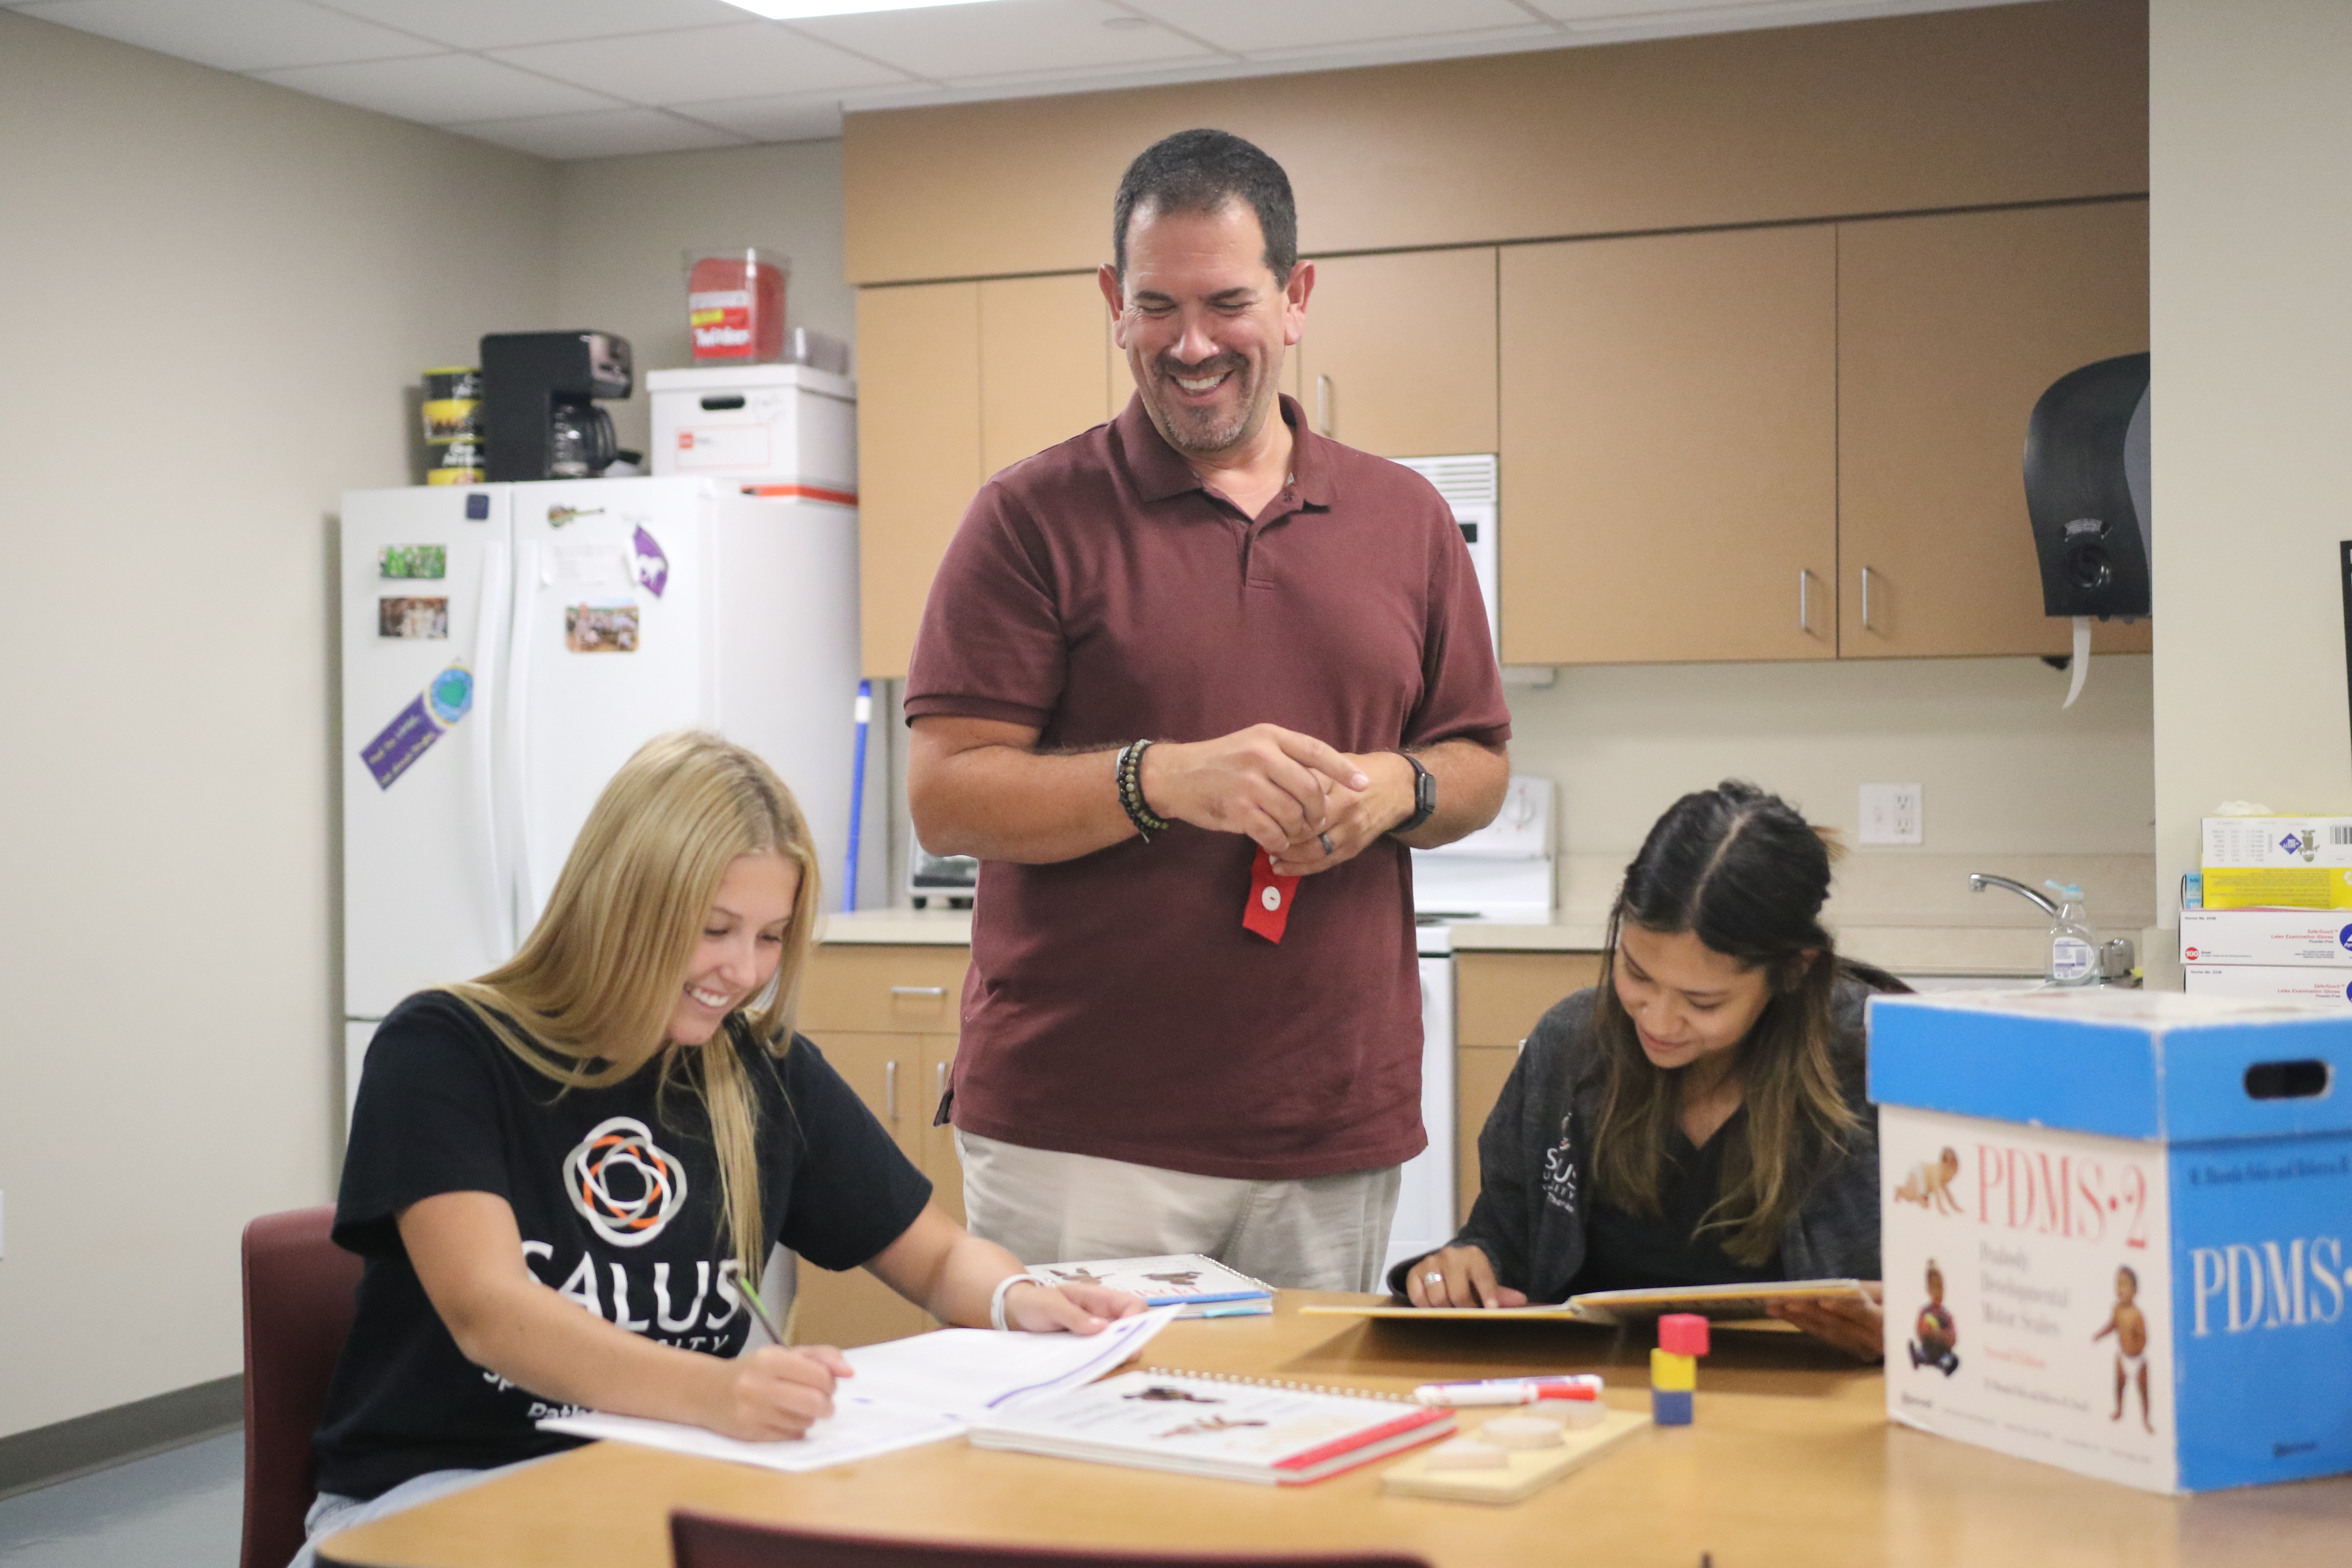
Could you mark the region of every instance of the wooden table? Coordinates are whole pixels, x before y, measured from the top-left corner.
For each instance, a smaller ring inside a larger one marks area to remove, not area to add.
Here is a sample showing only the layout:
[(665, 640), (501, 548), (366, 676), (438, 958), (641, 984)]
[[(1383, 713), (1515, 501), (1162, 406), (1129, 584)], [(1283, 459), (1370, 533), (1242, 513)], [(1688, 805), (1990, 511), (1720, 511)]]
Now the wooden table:
[[(333, 1562), (367, 1568), (668, 1568), (667, 1512), (677, 1504), (835, 1530), (994, 1542), (1312, 1550), (1369, 1544), (1421, 1553), (1441, 1568), (1507, 1568), (1562, 1563), (1695, 1565), (1708, 1552), (1718, 1568), (1927, 1565), (2335, 1568), (2352, 1563), (2352, 1477), (2176, 1500), (2149, 1495), (1886, 1424), (1881, 1375), (1793, 1333), (1720, 1330), (1701, 1373), (1695, 1426), (1655, 1429), (1524, 1503), (1504, 1508), (1384, 1496), (1378, 1464), (1307, 1488), (1281, 1489), (978, 1449), (958, 1440), (805, 1475), (789, 1475), (604, 1443), (331, 1538)], [(1646, 1405), (1646, 1342), (1635, 1336), (1570, 1324), (1395, 1323), (1297, 1315), (1302, 1301), (1359, 1300), (1285, 1292), (1273, 1317), (1174, 1323), (1147, 1349), (1148, 1364), (1398, 1392), (1430, 1379), (1576, 1369), (1603, 1373), (1612, 1405)]]

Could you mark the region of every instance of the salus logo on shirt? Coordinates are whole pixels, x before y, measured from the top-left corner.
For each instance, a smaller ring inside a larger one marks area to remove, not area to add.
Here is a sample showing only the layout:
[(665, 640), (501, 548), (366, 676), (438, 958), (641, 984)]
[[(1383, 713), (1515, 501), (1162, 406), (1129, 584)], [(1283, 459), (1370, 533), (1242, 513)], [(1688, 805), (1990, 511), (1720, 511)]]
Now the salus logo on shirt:
[(682, 1164), (657, 1147), (647, 1126), (633, 1118), (614, 1117), (596, 1126), (564, 1159), (564, 1184), (573, 1205), (604, 1240), (619, 1247), (641, 1247), (656, 1238), (683, 1205), (688, 1187)]
[(1575, 1212), (1578, 1188), (1578, 1173), (1570, 1140), (1571, 1116), (1562, 1116), (1559, 1142), (1545, 1154), (1542, 1184), (1547, 1202), (1553, 1206), (1570, 1213)]

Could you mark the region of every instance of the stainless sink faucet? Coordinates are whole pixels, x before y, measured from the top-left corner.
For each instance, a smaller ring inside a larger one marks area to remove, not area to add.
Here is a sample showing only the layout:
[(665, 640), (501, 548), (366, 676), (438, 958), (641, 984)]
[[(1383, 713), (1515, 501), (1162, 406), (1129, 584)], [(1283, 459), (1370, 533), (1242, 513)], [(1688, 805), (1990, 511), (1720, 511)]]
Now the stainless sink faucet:
[(1977, 872), (1969, 874), (1969, 884), (1971, 891), (1980, 893), (1989, 887), (1997, 886), (2015, 893), (2033, 903), (2048, 917), (2054, 921), (2061, 915), (2060, 906), (2049, 897), (2016, 880), (1994, 874)]
[[(2097, 974), (2089, 984), (2105, 986), (2138, 987), (2142, 979), (2134, 973), (2137, 965), (2137, 947), (2130, 939), (2118, 937), (2106, 942), (2098, 948)], [(2061, 918), (2061, 906), (2047, 895), (2014, 879), (1990, 873), (1970, 872), (1968, 882), (1972, 892), (1982, 892), (1990, 887), (1999, 887), (2026, 899), (2054, 921)]]

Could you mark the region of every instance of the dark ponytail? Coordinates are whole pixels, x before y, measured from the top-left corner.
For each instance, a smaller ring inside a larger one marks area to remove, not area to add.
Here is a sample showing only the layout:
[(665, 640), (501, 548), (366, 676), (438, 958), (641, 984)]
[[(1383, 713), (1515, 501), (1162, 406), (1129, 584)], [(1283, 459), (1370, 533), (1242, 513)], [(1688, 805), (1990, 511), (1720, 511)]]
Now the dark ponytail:
[(1656, 822), (1629, 868), (1612, 915), (1596, 1009), (1596, 1028), (1607, 1062), (1608, 1084), (1592, 1159), (1601, 1192), (1627, 1212), (1655, 1218), (1667, 1140), (1679, 1109), (1678, 1075), (1651, 1064), (1615, 990), (1613, 973), (1619, 929), (1625, 921), (1659, 934), (1694, 933), (1709, 949), (1766, 973), (1771, 997), (1738, 1051), (1746, 1124), (1727, 1130), (1723, 1194), (1700, 1228), (1723, 1231), (1725, 1251), (1750, 1268), (1770, 1259), (1790, 1220), (1859, 1123), (1840, 1081), (1834, 1052), (1833, 991), (1842, 973), (1879, 989), (1904, 989), (1884, 972), (1841, 962), (1819, 918), (1830, 889), (1833, 845), (1785, 802), (1745, 782), (1727, 781), (1681, 798)]

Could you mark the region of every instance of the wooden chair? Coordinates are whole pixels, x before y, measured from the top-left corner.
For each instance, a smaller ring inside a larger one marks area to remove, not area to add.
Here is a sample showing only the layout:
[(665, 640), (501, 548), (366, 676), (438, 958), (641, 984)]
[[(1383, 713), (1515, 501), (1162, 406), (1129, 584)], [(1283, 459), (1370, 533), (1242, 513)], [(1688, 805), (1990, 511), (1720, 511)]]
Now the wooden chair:
[(310, 1440), (320, 1415), (334, 1367), (352, 1324), (362, 1261), (331, 1241), (332, 1205), (262, 1215), (246, 1226), (242, 1243), (244, 1324), (245, 1500), (240, 1568), (283, 1568), (305, 1542), (303, 1521), (317, 1489)]
[(1424, 1558), (1391, 1552), (1311, 1553), (1161, 1552), (912, 1541), (811, 1531), (678, 1509), (670, 1515), (675, 1568), (1431, 1568)]

